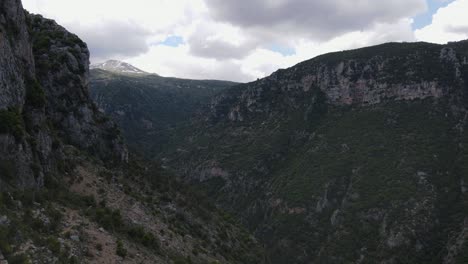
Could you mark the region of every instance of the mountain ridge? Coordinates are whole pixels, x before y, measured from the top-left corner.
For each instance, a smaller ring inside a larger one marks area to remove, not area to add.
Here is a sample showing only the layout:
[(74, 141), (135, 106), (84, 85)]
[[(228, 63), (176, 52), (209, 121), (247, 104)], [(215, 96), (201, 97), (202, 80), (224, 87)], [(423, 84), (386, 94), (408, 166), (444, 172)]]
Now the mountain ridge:
[(90, 69), (100, 69), (116, 73), (126, 74), (147, 75), (151, 74), (156, 75), (158, 74), (150, 73), (146, 72), (128, 63), (122, 61), (116, 60), (108, 60), (106, 61), (101, 63), (93, 64), (90, 65)]

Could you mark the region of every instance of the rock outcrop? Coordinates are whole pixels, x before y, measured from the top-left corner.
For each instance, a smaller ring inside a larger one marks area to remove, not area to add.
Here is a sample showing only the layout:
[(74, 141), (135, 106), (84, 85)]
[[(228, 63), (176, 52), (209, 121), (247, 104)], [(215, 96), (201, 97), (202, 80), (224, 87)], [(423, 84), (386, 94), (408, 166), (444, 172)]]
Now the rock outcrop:
[(243, 121), (249, 116), (253, 116), (257, 113), (263, 113), (269, 115), (303, 107), (312, 111), (313, 106), (323, 102), (333, 106), (357, 106), (374, 105), (388, 101), (413, 100), (429, 98), (439, 98), (460, 93), (464, 75), (468, 66), (466, 62), (468, 45), (466, 41), (443, 45), (425, 43), (390, 43), (368, 48), (327, 54), (301, 63), (289, 69), (277, 71), (268, 77), (232, 90), (213, 99), (211, 106), (212, 118), (224, 116), (233, 121)]
[(0, 146), (0, 190), (10, 187), (31, 188), (42, 187), (44, 180), (44, 175), (56, 173), (66, 158), (62, 148), (66, 145), (72, 145), (83, 151), (95, 154), (101, 158), (108, 160), (123, 161), (127, 160), (127, 152), (116, 125), (97, 111), (88, 93), (88, 78), (89, 52), (86, 46), (79, 38), (57, 25), (54, 21), (31, 15), (24, 11), (19, 0), (1, 0), (0, 5)]

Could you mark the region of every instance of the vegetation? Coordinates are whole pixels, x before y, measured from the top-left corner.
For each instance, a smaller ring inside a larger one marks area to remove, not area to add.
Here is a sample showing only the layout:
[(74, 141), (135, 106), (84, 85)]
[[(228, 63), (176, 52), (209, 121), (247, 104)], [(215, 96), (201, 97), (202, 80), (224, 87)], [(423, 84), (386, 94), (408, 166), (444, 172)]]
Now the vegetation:
[(116, 247), (116, 253), (117, 255), (123, 257), (124, 259), (127, 255), (127, 251), (124, 247), (123, 242), (121, 240), (117, 240)]
[[(198, 107), (209, 102), (211, 96), (233, 85), (235, 83), (219, 81), (200, 81), (161, 77), (156, 75), (134, 76), (121, 75), (94, 68), (91, 72), (90, 90), (91, 96), (102, 109), (118, 122), (127, 141), (132, 149), (138, 153), (143, 152), (147, 154), (160, 152), (166, 145), (173, 133), (174, 128), (190, 120)], [(114, 133), (109, 133), (110, 138)]]
[[(303, 256), (303, 251), (314, 256), (321, 247), (326, 247), (327, 254), (322, 253), (323, 261), (338, 256), (342, 262), (352, 262), (358, 258), (359, 246), (366, 245), (368, 251), (367, 258), (370, 262), (377, 262), (396, 254), (406, 263), (437, 263), (444, 248), (446, 230), (458, 230), (460, 221), (468, 208), (461, 195), (459, 187), (460, 175), (465, 175), (467, 155), (461, 153), (459, 147), (468, 139), (465, 134), (453, 129), (457, 125), (459, 116), (450, 114), (448, 102), (428, 99), (409, 102), (390, 102), (371, 107), (359, 107), (352, 109), (341, 107), (331, 107), (319, 114), (310, 117), (304, 122), (305, 108), (268, 119), (254, 118), (243, 123), (219, 122), (209, 128), (192, 126), (190, 134), (195, 135), (184, 145), (186, 153), (176, 153), (168, 158), (187, 164), (200, 164), (198, 158), (215, 159), (223, 170), (232, 173), (229, 178), (236, 179), (236, 175), (245, 175), (242, 182), (231, 181), (228, 188), (220, 178), (209, 179), (201, 184), (208, 194), (248, 222), (254, 230), (261, 230), (273, 263), (286, 263), (293, 256)], [(378, 246), (383, 241), (381, 228), (383, 215), (373, 220), (365, 218), (367, 214), (371, 215), (385, 214), (388, 225), (392, 227), (409, 225), (405, 219), (420, 222), (435, 218), (445, 223), (438, 227), (421, 226), (412, 228), (427, 234), (426, 241), (433, 241), (419, 253), (410, 252), (402, 246), (392, 251)], [(431, 201), (437, 212), (425, 207), (416, 213), (409, 215), (408, 210), (414, 206), (421, 206), (422, 201)], [(278, 209), (270, 208), (271, 200), (281, 200)], [(325, 196), (328, 201), (321, 209), (316, 209)], [(289, 247), (278, 241), (290, 241)], [(300, 213), (290, 213), (286, 210), (295, 209)], [(331, 219), (338, 221), (339, 225), (333, 225)], [(259, 205), (266, 207), (265, 211), (258, 209)], [(437, 194), (437, 201), (431, 199)], [(453, 191), (447, 193), (445, 187)], [(265, 199), (265, 193), (271, 194)]]
[(18, 109), (10, 109), (8, 110), (0, 110), (0, 134), (4, 133), (8, 133), (14, 135), (14, 136), (18, 141), (24, 135), (25, 131), (22, 117)]
[(45, 106), (46, 100), (44, 91), (41, 87), (37, 80), (33, 79), (29, 79), (26, 84), (26, 104), (34, 108), (41, 108)]

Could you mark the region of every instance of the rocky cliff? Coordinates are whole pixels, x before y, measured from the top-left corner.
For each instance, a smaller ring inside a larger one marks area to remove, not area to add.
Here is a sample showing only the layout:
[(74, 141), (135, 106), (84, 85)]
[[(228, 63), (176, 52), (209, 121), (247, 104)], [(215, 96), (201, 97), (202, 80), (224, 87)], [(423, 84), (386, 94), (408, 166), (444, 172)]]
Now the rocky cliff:
[(467, 152), (468, 136), (466, 132), (468, 77), (468, 41), (463, 41), (442, 45), (423, 43), (390, 43), (372, 47), (323, 55), (284, 70), (279, 70), (267, 78), (234, 87), (215, 97), (198, 118), (193, 120), (191, 132), (180, 131), (187, 138), (162, 159), (186, 180), (205, 189), (211, 198), (241, 218), (267, 246), (270, 262), (276, 263), (463, 263), (467, 258), (465, 251), (468, 244), (465, 233), (467, 214)]
[[(0, 61), (1, 65), (0, 78), (0, 125), (0, 130), (2, 133), (0, 137), (2, 157), (0, 163), (0, 171), (4, 176), (0, 179), (0, 188), (4, 187), (8, 181), (16, 181), (17, 184), (30, 187), (41, 184), (41, 175), (34, 175), (31, 166), (35, 162), (32, 147), (25, 141), (22, 113), (25, 107), (27, 86), (29, 82), (35, 78), (34, 61), (27, 26), (25, 22), (25, 15), (21, 6), (15, 1), (1, 1), (0, 18)], [(15, 175), (21, 176), (15, 179)]]
[(226, 116), (231, 120), (243, 121), (245, 115), (254, 115), (259, 113), (274, 114), (280, 109), (296, 109), (300, 107), (310, 108), (320, 100), (334, 106), (365, 106), (378, 104), (387, 101), (411, 100), (429, 98), (440, 98), (446, 96), (455, 96), (461, 93), (468, 65), (467, 42), (463, 41), (446, 45), (439, 45), (428, 43), (389, 43), (373, 47), (327, 54), (315, 58), (301, 63), (289, 69), (277, 71), (270, 76), (259, 81), (240, 87), (213, 99), (211, 107), (213, 117)]
[(34, 188), (43, 186), (44, 174), (58, 173), (58, 169), (66, 158), (63, 152), (64, 145), (72, 145), (81, 150), (96, 154), (102, 158), (119, 162), (127, 160), (127, 152), (115, 124), (105, 119), (96, 109), (88, 94), (88, 76), (89, 52), (85, 44), (74, 35), (68, 32), (53, 21), (27, 14), (23, 9), (19, 1), (6, 0), (1, 2), (0, 83), (0, 111), (1, 125), (0, 146), (1, 152), (0, 167), (2, 175), (0, 189), (11, 187)]

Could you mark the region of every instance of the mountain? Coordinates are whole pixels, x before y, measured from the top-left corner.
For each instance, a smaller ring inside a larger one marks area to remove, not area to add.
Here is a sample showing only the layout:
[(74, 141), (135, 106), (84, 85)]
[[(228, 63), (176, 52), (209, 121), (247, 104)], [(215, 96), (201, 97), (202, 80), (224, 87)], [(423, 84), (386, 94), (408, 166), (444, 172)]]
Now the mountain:
[(123, 134), (132, 149), (145, 153), (149, 156), (159, 153), (173, 142), (178, 140), (174, 136), (173, 132), (176, 127), (184, 126), (201, 106), (209, 104), (212, 96), (236, 84), (231, 82), (210, 80), (193, 80), (163, 77), (155, 75), (131, 75), (112, 72), (93, 68), (90, 72), (90, 88), (91, 96), (101, 110), (116, 120), (122, 129)]
[(441, 45), (426, 43), (391, 43), (365, 48), (322, 55), (287, 69), (280, 70), (265, 78), (251, 83), (237, 85), (214, 96), (209, 104), (186, 127), (173, 132), (180, 141), (171, 149), (159, 154), (164, 166), (169, 167), (188, 183), (204, 190), (212, 200), (241, 219), (266, 246), (268, 260), (272, 263), (468, 263), (468, 139), (466, 119), (468, 115), (468, 40)]
[(263, 256), (263, 250), (256, 240), (228, 214), (214, 206), (195, 190), (175, 180), (174, 176), (157, 164), (140, 158), (127, 150), (117, 125), (98, 110), (89, 95), (89, 52), (86, 44), (52, 20), (27, 13), (19, 0), (0, 0), (0, 146), (0, 263), (230, 263), (260, 263)]
[(102, 63), (94, 64), (90, 65), (90, 69), (100, 69), (115, 73), (126, 74), (146, 75), (150, 73), (148, 73), (139, 69), (136, 67), (130, 64), (121, 61), (115, 60), (109, 60), (107, 61)]
[[(243, 84), (182, 80), (149, 75), (124, 74), (95, 69), (92, 93), (99, 106), (92, 102), (89, 88), (89, 52), (85, 43), (53, 21), (24, 11), (19, 0), (0, 0), (0, 228), (0, 263), (358, 263), (468, 263), (468, 140), (466, 120), (468, 116), (468, 40), (441, 45), (426, 43), (391, 43), (360, 49), (322, 55), (254, 82)], [(109, 113), (121, 123), (131, 146), (151, 145), (145, 151), (150, 159), (157, 157), (161, 164), (144, 159), (128, 151), (118, 126), (102, 112)], [(148, 137), (130, 136), (133, 129), (139, 133), (144, 128)], [(150, 127), (165, 131), (161, 140)]]

